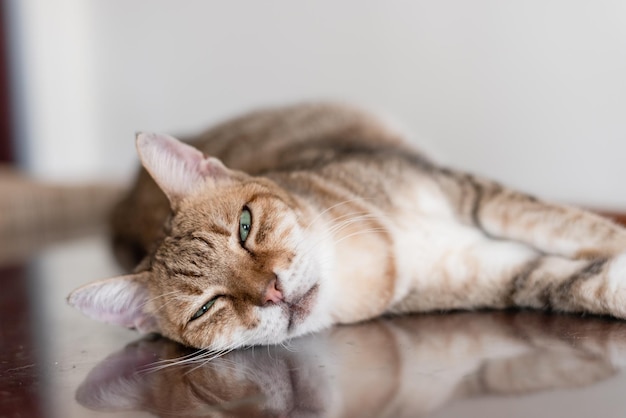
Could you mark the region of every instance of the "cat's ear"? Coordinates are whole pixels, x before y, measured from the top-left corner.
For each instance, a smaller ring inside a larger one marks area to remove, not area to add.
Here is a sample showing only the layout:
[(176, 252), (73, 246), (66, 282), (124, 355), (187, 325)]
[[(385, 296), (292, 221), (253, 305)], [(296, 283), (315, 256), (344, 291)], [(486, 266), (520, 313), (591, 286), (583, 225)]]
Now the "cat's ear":
[(217, 158), (204, 156), (199, 150), (168, 135), (149, 133), (138, 133), (136, 140), (137, 148), (142, 164), (169, 199), (174, 209), (180, 200), (197, 190), (208, 182), (213, 183), (228, 178), (232, 173)]
[(141, 333), (160, 332), (157, 321), (155, 316), (146, 310), (146, 306), (149, 299), (149, 292), (145, 283), (150, 272), (142, 272), (142, 273), (126, 275), (98, 281), (83, 286), (73, 291), (67, 298), (68, 303), (90, 317), (97, 320), (136, 329)]

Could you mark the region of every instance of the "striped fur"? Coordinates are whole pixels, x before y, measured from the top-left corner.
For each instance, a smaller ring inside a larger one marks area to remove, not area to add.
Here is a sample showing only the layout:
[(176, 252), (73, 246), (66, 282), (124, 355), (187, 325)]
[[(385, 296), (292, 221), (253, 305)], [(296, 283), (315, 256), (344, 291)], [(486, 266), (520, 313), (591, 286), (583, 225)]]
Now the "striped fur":
[[(516, 306), (626, 317), (626, 231), (607, 220), (578, 209), (550, 204), (479, 177), (437, 165), (372, 116), (345, 106), (330, 104), (307, 104), (254, 112), (224, 123), (188, 141), (202, 153), (167, 136), (141, 136), (138, 143), (144, 165), (155, 180), (142, 171), (132, 192), (118, 207), (113, 220), (116, 242), (145, 258), (138, 269), (138, 280), (148, 291), (143, 307), (141, 323), (158, 323), (154, 330), (190, 346), (221, 350), (243, 345), (276, 343), (335, 324), (362, 321), (382, 314)], [(243, 207), (251, 210), (253, 222), (246, 245), (239, 243), (238, 222)], [(99, 288), (92, 286), (69, 297), (85, 305)], [(189, 321), (195, 311), (214, 296), (219, 296), (209, 311), (197, 320)], [(265, 303), (264, 294), (275, 287), (284, 298), (278, 303)]]

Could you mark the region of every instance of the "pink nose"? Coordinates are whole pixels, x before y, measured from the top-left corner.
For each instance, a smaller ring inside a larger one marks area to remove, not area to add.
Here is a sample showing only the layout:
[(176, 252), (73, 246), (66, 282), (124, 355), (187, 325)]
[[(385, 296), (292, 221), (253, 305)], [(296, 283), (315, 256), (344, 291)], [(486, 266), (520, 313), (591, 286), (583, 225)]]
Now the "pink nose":
[(264, 299), (264, 305), (270, 302), (275, 303), (279, 303), (284, 299), (281, 291), (277, 287), (277, 282), (274, 278), (269, 284), (265, 292)]

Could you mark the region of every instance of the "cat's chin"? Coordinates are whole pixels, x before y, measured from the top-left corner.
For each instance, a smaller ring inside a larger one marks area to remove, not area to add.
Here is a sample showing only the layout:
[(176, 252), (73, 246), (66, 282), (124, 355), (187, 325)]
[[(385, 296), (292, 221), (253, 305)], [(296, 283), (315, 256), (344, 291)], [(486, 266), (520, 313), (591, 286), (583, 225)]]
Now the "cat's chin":
[(284, 308), (288, 317), (287, 332), (291, 334), (297, 334), (296, 327), (302, 324), (311, 313), (314, 307), (318, 294), (319, 284), (315, 284), (307, 291), (293, 301), (285, 303)]

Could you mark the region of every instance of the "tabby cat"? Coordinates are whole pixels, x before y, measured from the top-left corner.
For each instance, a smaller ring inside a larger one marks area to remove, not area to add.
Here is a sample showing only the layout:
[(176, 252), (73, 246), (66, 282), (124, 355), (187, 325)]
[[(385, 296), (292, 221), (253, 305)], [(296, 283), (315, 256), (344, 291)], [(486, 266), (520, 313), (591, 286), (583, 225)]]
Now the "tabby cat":
[(114, 223), (117, 239), (146, 256), (132, 274), (91, 283), (70, 293), (69, 303), (94, 318), (147, 332), (156, 332), (189, 346), (221, 351), (242, 346), (277, 343), (340, 323), (354, 323), (385, 314), (484, 308), (526, 307), (569, 312), (582, 312), (626, 318), (626, 230), (601, 217), (581, 210), (550, 204), (479, 177), (438, 165), (416, 150), (398, 134), (364, 112), (338, 104), (304, 104), (258, 111), (222, 124), (185, 143), (166, 135), (138, 133), (137, 147), (144, 169), (130, 195), (117, 208)]

